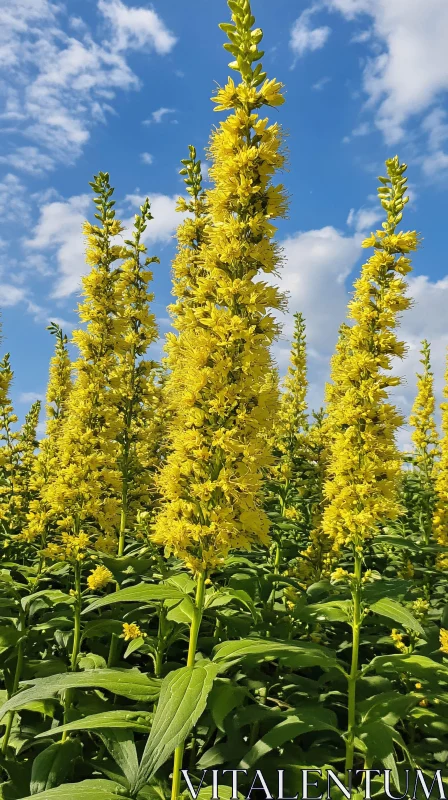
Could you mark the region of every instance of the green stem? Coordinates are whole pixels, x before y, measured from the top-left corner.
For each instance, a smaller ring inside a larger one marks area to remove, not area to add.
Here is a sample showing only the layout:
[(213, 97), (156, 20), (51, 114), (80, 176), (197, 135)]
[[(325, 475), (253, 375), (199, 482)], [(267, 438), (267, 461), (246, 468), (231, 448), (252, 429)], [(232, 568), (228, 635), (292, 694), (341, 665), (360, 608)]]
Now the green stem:
[(346, 755), (345, 768), (346, 778), (348, 781), (349, 770), (353, 769), (354, 753), (354, 744), (356, 717), (356, 694), (357, 680), (359, 676), (358, 668), (360, 635), (361, 623), (362, 619), (361, 614), (362, 558), (360, 554), (355, 550), (354, 581), (354, 585), (352, 590), (353, 608), (352, 639), (352, 653), (351, 668), (348, 680), (348, 721), (346, 739)]
[[(26, 622), (25, 621), (25, 615), (21, 605), (19, 606), (19, 629), (21, 636), (17, 646), (17, 659), (13, 683), (11, 692), (8, 696), (8, 698), (16, 693), (18, 689), (23, 666), (24, 654), (24, 635)], [(7, 718), (6, 727), (2, 743), (1, 753), (4, 757), (6, 754), (9, 740), (15, 715), (15, 711), (10, 711)]]
[[(194, 614), (190, 630), (188, 655), (187, 658), (187, 667), (193, 667), (195, 662), (195, 658), (199, 631), (202, 619), (205, 591), (206, 572), (202, 572), (199, 576), (197, 582), (195, 604)], [(174, 755), (171, 800), (178, 800), (180, 792), (180, 786), (181, 772), (184, 748), (184, 742), (175, 749)]]
[(165, 645), (165, 628), (166, 610), (162, 602), (159, 613), (159, 622), (157, 638), (157, 648), (155, 662), (155, 677), (160, 678), (162, 673)]
[[(71, 672), (76, 672), (81, 640), (81, 616), (82, 604), (81, 581), (81, 569), (80, 564), (77, 560), (74, 567), (75, 577), (75, 593), (74, 616), (74, 636), (70, 664)], [(64, 715), (64, 723), (68, 723), (68, 714), (72, 704), (73, 694), (73, 690), (69, 689), (65, 692)], [(62, 735), (62, 743), (67, 739), (68, 732), (64, 731)]]
[(122, 500), (120, 522), (119, 538), (118, 547), (118, 557), (122, 557), (123, 555), (125, 543), (125, 535), (127, 516), (127, 496), (128, 492), (127, 477), (124, 477), (123, 481), (122, 494)]

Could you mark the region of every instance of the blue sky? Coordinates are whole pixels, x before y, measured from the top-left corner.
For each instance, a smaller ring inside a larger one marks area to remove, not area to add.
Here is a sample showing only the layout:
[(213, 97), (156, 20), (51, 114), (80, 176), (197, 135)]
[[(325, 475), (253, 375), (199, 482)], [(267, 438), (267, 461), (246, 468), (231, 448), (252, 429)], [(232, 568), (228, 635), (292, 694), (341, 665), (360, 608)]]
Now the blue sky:
[[(75, 325), (80, 276), (83, 272), (82, 218), (92, 213), (88, 182), (98, 170), (109, 172), (122, 219), (130, 220), (144, 197), (149, 194), (155, 219), (148, 228), (148, 250), (162, 259), (155, 271), (156, 312), (162, 335), (168, 326), (166, 305), (170, 300), (170, 263), (174, 250), (173, 234), (179, 218), (174, 209), (176, 197), (183, 190), (178, 168), (190, 142), (203, 154), (211, 127), (219, 118), (209, 101), (216, 84), (224, 84), (229, 72), (219, 24), (229, 16), (225, 0), (84, 0), (0, 0), (1, 111), (0, 116), (0, 303), (3, 325), (3, 351), (10, 350), (15, 375), (13, 397), (21, 418), (34, 397), (44, 395), (53, 342), (45, 329), (50, 320), (59, 320), (68, 332)], [(343, 319), (350, 289), (364, 253), (359, 242), (379, 222), (376, 186), (385, 159), (397, 153), (407, 164), (411, 195), (404, 226), (419, 229), (424, 239), (409, 286), (416, 303), (403, 319), (403, 335), (409, 346), (409, 355), (399, 370), (406, 380), (397, 397), (403, 412), (408, 413), (413, 394), (420, 338), (432, 339), (437, 388), (440, 395), (448, 333), (445, 321), (448, 296), (446, 241), (448, 154), (447, 94), (448, 90), (448, 5), (446, 0), (293, 0), (253, 0), (253, 11), (264, 32), (265, 70), (286, 84), (286, 104), (270, 115), (281, 122), (287, 134), (289, 167), (283, 178), (291, 198), (289, 218), (280, 224), (278, 234), (286, 255), (281, 283), (290, 293), (290, 314), (284, 318), (284, 335), (274, 351), (282, 369), (286, 366), (292, 312), (302, 310), (307, 320), (310, 355), (311, 405), (319, 405), (338, 326)]]

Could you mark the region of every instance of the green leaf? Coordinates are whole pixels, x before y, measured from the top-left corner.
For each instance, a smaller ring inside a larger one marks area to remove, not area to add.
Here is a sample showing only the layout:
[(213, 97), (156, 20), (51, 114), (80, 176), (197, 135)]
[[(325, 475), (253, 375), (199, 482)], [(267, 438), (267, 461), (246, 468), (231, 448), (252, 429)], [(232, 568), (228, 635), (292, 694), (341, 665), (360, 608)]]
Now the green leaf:
[(31, 776), (30, 790), (32, 795), (44, 792), (62, 783), (69, 773), (73, 765), (73, 761), (82, 754), (82, 746), (79, 740), (73, 739), (68, 739), (64, 742), (60, 742), (54, 743), (38, 754), (33, 762)]
[(26, 611), (30, 604), (36, 600), (42, 598), (48, 600), (48, 605), (54, 606), (60, 603), (73, 604), (74, 600), (74, 597), (59, 590), (55, 590), (45, 589), (27, 596), (22, 599), (22, 607)]
[(93, 780), (85, 780), (78, 783), (73, 783), (65, 784), (22, 799), (25, 800), (117, 800), (118, 797), (122, 800), (128, 800), (123, 793), (123, 786), (115, 782), (101, 779), (95, 779)]
[(213, 660), (218, 663), (239, 661), (247, 656), (258, 661), (278, 659), (291, 665), (300, 667), (309, 666), (320, 666), (327, 669), (337, 666), (337, 661), (330, 650), (310, 642), (289, 642), (259, 639), (243, 639), (224, 642), (215, 647)]
[(122, 728), (147, 733), (150, 731), (152, 713), (140, 711), (135, 712), (127, 711), (111, 711), (103, 713), (93, 714), (83, 718), (48, 730), (38, 734), (35, 738), (41, 738), (56, 735), (65, 731), (86, 730), (93, 730), (113, 728)]
[(411, 583), (412, 582), (400, 579), (383, 579), (381, 580), (377, 580), (372, 583), (369, 583), (363, 586), (362, 593), (363, 600), (369, 605), (383, 598), (392, 596), (395, 597), (404, 596), (409, 590)]
[(132, 732), (121, 729), (111, 729), (104, 733), (99, 733), (100, 737), (106, 746), (110, 754), (130, 784), (136, 780), (139, 767), (137, 753)]
[(400, 789), (399, 777), (396, 763), (394, 743), (397, 743), (407, 755), (411, 763), (412, 761), (410, 755), (402, 738), (399, 733), (390, 726), (379, 720), (375, 720), (371, 722), (364, 723), (357, 728), (355, 740), (359, 748), (368, 754), (369, 760), (373, 763), (378, 760), (382, 762), (386, 769), (390, 769), (396, 787)]
[(116, 591), (103, 597), (95, 599), (83, 612), (84, 614), (105, 606), (123, 602), (134, 602), (144, 604), (153, 604), (167, 599), (181, 600), (185, 598), (185, 594), (178, 588), (164, 584), (145, 584), (141, 584)]
[(16, 645), (21, 635), (20, 631), (16, 628), (11, 626), (2, 626), (0, 629), (0, 654), (6, 651), (11, 647)]
[(399, 623), (405, 628), (413, 631), (426, 638), (425, 632), (422, 626), (414, 617), (407, 608), (403, 607), (399, 602), (388, 598), (383, 598), (371, 605), (370, 609), (375, 613)]
[(51, 698), (57, 694), (70, 688), (101, 688), (132, 700), (149, 702), (155, 700), (159, 693), (160, 681), (132, 669), (99, 669), (75, 673), (60, 674), (44, 678), (24, 681), (21, 685), (26, 684), (32, 684), (31, 688), (22, 691), (10, 698), (0, 709), (0, 719), (7, 711), (21, 709), (31, 701)]
[(236, 707), (241, 705), (243, 699), (248, 693), (244, 687), (234, 685), (230, 681), (222, 679), (217, 679), (214, 684), (209, 696), (207, 705), (210, 710), (213, 720), (218, 729), (224, 732), (223, 721), (228, 714)]
[(379, 674), (392, 671), (399, 673), (405, 673), (411, 675), (419, 680), (423, 680), (438, 686), (440, 681), (448, 682), (448, 667), (443, 664), (439, 663), (428, 657), (417, 655), (396, 654), (388, 656), (377, 656), (371, 661), (371, 665)]
[(337, 622), (347, 622), (349, 619), (349, 613), (351, 606), (351, 601), (347, 600), (341, 601), (333, 601), (320, 603), (307, 606), (300, 609), (298, 613), (299, 618), (304, 620), (309, 619), (320, 621), (325, 620)]
[(132, 793), (136, 793), (168, 758), (178, 745), (184, 741), (205, 709), (206, 701), (218, 671), (218, 666), (208, 661), (197, 663), (194, 667), (184, 667), (169, 673), (163, 681), (151, 731), (141, 761), (136, 784), (131, 787)]
[(291, 741), (301, 734), (311, 731), (326, 730), (338, 731), (336, 715), (332, 711), (321, 706), (312, 705), (304, 708), (282, 720), (260, 739), (256, 743), (246, 754), (240, 762), (237, 768), (249, 769), (261, 758), (272, 750), (280, 747), (287, 742)]
[(408, 537), (402, 537), (398, 535), (382, 535), (380, 536), (376, 536), (373, 541), (373, 545), (377, 546), (378, 545), (394, 546), (400, 549), (406, 549), (415, 552), (420, 552), (420, 547)]
[(103, 636), (104, 635), (110, 635), (113, 633), (120, 635), (123, 629), (123, 624), (120, 620), (106, 619), (98, 619), (87, 623), (82, 633), (82, 640), (86, 639), (90, 639)]
[(379, 719), (385, 723), (392, 726), (396, 725), (399, 720), (404, 718), (414, 706), (418, 704), (418, 699), (415, 695), (401, 694), (396, 691), (391, 691), (370, 697), (364, 701), (358, 702), (357, 707), (359, 711), (366, 721)]

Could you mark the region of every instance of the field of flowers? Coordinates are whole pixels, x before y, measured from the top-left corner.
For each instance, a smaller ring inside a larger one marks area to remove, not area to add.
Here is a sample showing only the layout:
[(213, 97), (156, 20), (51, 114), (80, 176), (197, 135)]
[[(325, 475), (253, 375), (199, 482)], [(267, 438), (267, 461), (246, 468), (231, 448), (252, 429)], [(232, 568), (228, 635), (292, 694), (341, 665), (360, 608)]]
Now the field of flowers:
[[(187, 197), (179, 199), (178, 249), (173, 264), (172, 332), (167, 335), (163, 362), (148, 361), (147, 350), (158, 338), (151, 288), (151, 262), (141, 239), (153, 216), (147, 199), (128, 233), (116, 217), (109, 174), (100, 172), (91, 183), (96, 224), (85, 223), (87, 274), (79, 311), (81, 327), (72, 335), (79, 357), (71, 363), (67, 337), (57, 325), (49, 326), (56, 345), (48, 382), (45, 438), (35, 441), (40, 404), (35, 402), (20, 429), (9, 396), (13, 376), (8, 354), (0, 363), (0, 513), (3, 554), (0, 575), (1, 799), (152, 800), (196, 792), (201, 800), (216, 797), (216, 770), (238, 770), (238, 797), (266, 797), (263, 783), (277, 786), (278, 770), (284, 770), (284, 798), (300, 793), (302, 770), (332, 770), (342, 783), (353, 780), (354, 797), (384, 796), (384, 776), (367, 776), (361, 770), (386, 770), (387, 789), (396, 797), (425, 797), (424, 787), (404, 784), (405, 768), (420, 769), (430, 784), (437, 769), (447, 789), (448, 729), (448, 403), (442, 405), (442, 439), (437, 432), (429, 343), (424, 340), (411, 423), (413, 453), (398, 452), (395, 433), (404, 423), (390, 393), (400, 382), (395, 370), (406, 349), (399, 335), (400, 315), (410, 306), (406, 280), (420, 236), (401, 228), (406, 197), (406, 166), (395, 157), (388, 160), (378, 191), (385, 222), (362, 243), (369, 252), (341, 325), (324, 408), (311, 413), (307, 406), (306, 322), (297, 308), (288, 374), (281, 382), (270, 350), (280, 331), (276, 319), (288, 300), (268, 277), (281, 269), (282, 255), (275, 241), (275, 220), (287, 214), (287, 198), (275, 175), (286, 163), (281, 125), (264, 117), (283, 103), (282, 85), (262, 72), (261, 30), (256, 28), (249, 0), (228, 0), (232, 21), (221, 25), (234, 74), (212, 99), (223, 118), (212, 132), (209, 147), (211, 190), (203, 189), (200, 162), (192, 145), (182, 167)], [(229, 777), (218, 793), (223, 800), (236, 796)], [(331, 797), (345, 796), (337, 784)]]

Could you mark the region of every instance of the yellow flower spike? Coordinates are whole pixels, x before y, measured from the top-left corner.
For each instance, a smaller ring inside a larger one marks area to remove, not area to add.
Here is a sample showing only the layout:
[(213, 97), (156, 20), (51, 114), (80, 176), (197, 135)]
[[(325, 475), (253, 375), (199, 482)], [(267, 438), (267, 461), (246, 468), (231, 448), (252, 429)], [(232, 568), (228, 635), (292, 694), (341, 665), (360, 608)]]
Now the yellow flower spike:
[[(433, 533), (438, 543), (444, 547), (448, 546), (448, 509), (447, 505), (448, 493), (448, 353), (447, 355), (445, 378), (445, 384), (443, 392), (445, 400), (440, 406), (442, 414), (441, 415), (442, 438), (440, 444), (440, 460), (434, 464), (433, 474), (435, 478), (436, 499), (433, 520)], [(440, 555), (438, 561), (439, 564), (444, 564), (448, 559)]]
[(174, 289), (177, 299), (170, 310), (178, 336), (168, 336), (166, 349), (170, 374), (166, 383), (166, 397), (172, 414), (170, 432), (171, 451), (157, 478), (157, 488), (163, 500), (151, 539), (168, 553), (175, 553), (193, 572), (212, 571), (233, 548), (249, 549), (253, 544), (268, 543), (269, 520), (262, 509), (262, 472), (271, 462), (271, 448), (268, 440), (278, 408), (278, 389), (266, 379), (273, 369), (269, 348), (279, 332), (273, 314), (284, 306), (284, 296), (262, 279), (280, 265), (280, 254), (273, 240), (273, 219), (267, 219), (266, 208), (273, 217), (284, 212), (285, 204), (283, 188), (272, 191), (275, 172), (285, 164), (279, 125), (261, 124), (256, 110), (268, 104), (259, 89), (267, 77), (257, 65), (259, 51), (250, 49), (261, 34), (255, 27), (248, 0), (232, 1), (232, 23), (221, 27), (233, 37), (227, 48), (232, 54), (243, 81), (237, 84), (232, 80), (217, 94), (217, 107), (231, 112), (211, 135), (209, 150), (211, 189), (204, 195), (191, 176), (201, 174), (193, 153), (184, 165), (192, 202), (192, 222), (181, 225), (178, 234), (179, 249), (174, 264)]
[(375, 252), (362, 268), (361, 276), (355, 283), (355, 292), (347, 314), (353, 322), (352, 326), (344, 326), (337, 352), (332, 362), (332, 385), (329, 391), (329, 426), (331, 430), (330, 454), (325, 492), (327, 503), (323, 519), (324, 532), (332, 541), (336, 552), (346, 543), (353, 543), (358, 556), (362, 556), (364, 540), (372, 538), (379, 524), (396, 518), (401, 510), (398, 499), (401, 467), (401, 460), (395, 442), (395, 433), (404, 420), (388, 399), (389, 389), (401, 382), (394, 376), (390, 376), (393, 356), (402, 357), (405, 349), (395, 333), (399, 313), (410, 306), (405, 283), (399, 275), (406, 275), (411, 268), (409, 260), (403, 258), (403, 253), (416, 248), (418, 241), (417, 233), (395, 233), (407, 201), (404, 174), (407, 168), (396, 157), (386, 162), (387, 178), (381, 178), (380, 200), (387, 213), (382, 231), (377, 231), (366, 244), (375, 246)]
[(40, 401), (35, 402), (26, 416), (24, 424), (20, 431), (15, 431), (14, 427), (17, 420), (9, 395), (13, 374), (10, 366), (9, 353), (0, 362), (0, 440), (3, 444), (0, 448), (0, 472), (2, 476), (0, 483), (0, 517), (3, 527), (19, 541), (29, 542), (33, 540), (33, 535), (24, 530), (27, 514), (35, 498), (35, 487), (31, 485), (30, 479), (35, 465), (37, 448), (36, 431), (40, 409)]

